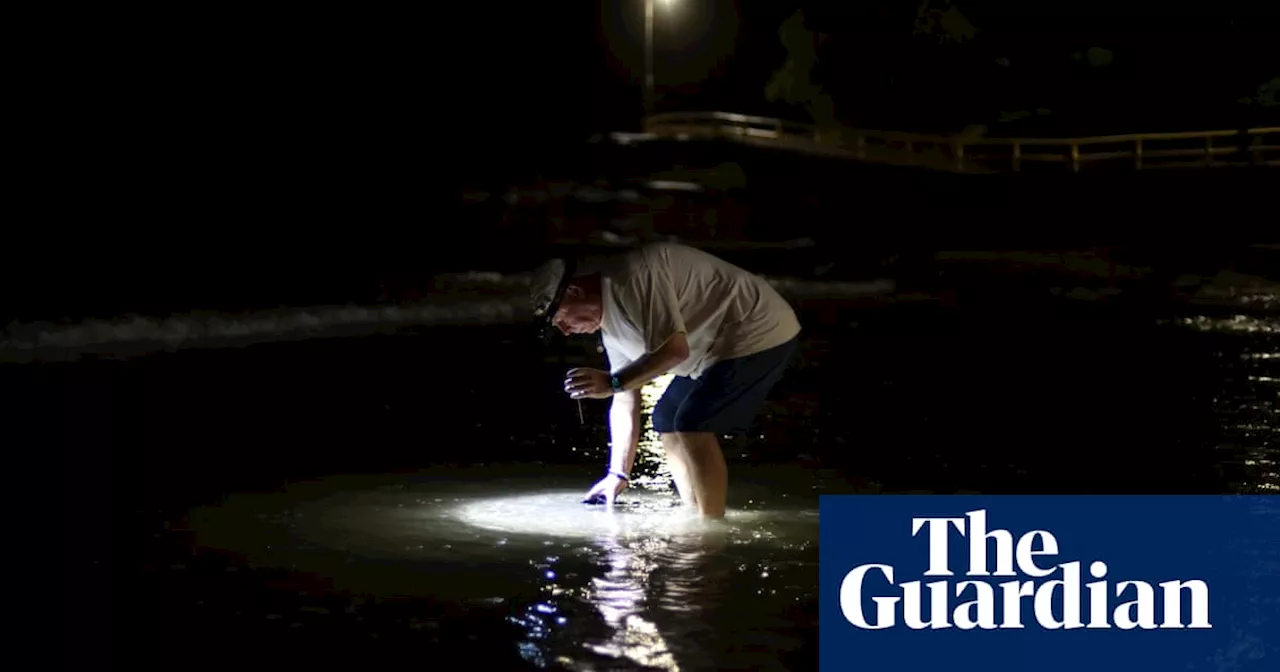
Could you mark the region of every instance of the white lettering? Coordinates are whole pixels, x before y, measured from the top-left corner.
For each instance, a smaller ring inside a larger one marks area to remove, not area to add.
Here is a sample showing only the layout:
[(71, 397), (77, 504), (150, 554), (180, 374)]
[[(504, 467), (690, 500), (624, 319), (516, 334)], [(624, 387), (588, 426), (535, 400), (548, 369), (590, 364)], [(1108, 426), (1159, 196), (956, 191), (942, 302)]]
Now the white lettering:
[(1012, 581), (999, 584), (1003, 592), (1003, 616), (1001, 629), (1020, 629), (1025, 627), (1021, 621), (1021, 598), (1034, 596), (1035, 587), (1034, 583), (1029, 581), (1025, 582)]
[[(1061, 570), (1061, 576), (1043, 582), (1011, 580), (997, 584), (982, 580), (961, 580), (953, 586), (948, 579), (895, 583), (895, 567), (887, 564), (864, 564), (851, 569), (840, 585), (840, 607), (845, 619), (856, 628), (871, 630), (891, 629), (901, 623), (910, 630), (958, 628), (962, 630), (1023, 629), (1023, 612), (1032, 614), (1039, 627), (1052, 630), (1081, 628), (1134, 630), (1211, 628), (1209, 586), (1203, 580), (1173, 580), (1160, 583), (1163, 621), (1156, 625), (1157, 591), (1146, 581), (1123, 581), (1115, 584), (1116, 598), (1135, 598), (1113, 606), (1109, 599), (1108, 563), (1098, 560), (1088, 563), (1088, 574), (1096, 580), (1082, 585), (1083, 563), (1077, 560), (1045, 566), (1038, 565), (1037, 557), (1059, 555), (1058, 541), (1050, 531), (1035, 530), (1019, 535), (1004, 529), (988, 529), (987, 510), (966, 511), (965, 518), (912, 518), (912, 536), (927, 536), (929, 561), (925, 576), (951, 576), (948, 547), (950, 528), (954, 527), (969, 543), (968, 577), (1001, 576), (1047, 578)], [(864, 585), (872, 572), (878, 573), (879, 595), (869, 598), (876, 604), (874, 623), (868, 622), (863, 608)], [(995, 563), (988, 562), (993, 540)], [(1188, 611), (1189, 606), (1189, 624), (1183, 621)], [(999, 603), (994, 589), (1000, 588)], [(1082, 619), (1087, 610), (1088, 624)]]
[[(1053, 574), (1054, 568), (1042, 569), (1035, 564), (1034, 556), (1041, 555), (1055, 555), (1059, 552), (1056, 539), (1049, 531), (1036, 530), (1023, 535), (1019, 540), (1017, 546), (1017, 564), (1020, 571), (1024, 574), (1035, 577), (1044, 577)], [(1034, 543), (1037, 537), (1042, 538), (1042, 549), (1038, 551), (1034, 550)]]
[(904, 623), (911, 629), (940, 629), (952, 627), (948, 620), (948, 584), (945, 580), (928, 583), (930, 595), (930, 618), (928, 622), (924, 622), (922, 618), (922, 605), (920, 581), (914, 581), (901, 584), (903, 595)]
[[(1050, 629), (1073, 629), (1083, 627), (1080, 618), (1080, 562), (1072, 562), (1061, 565), (1064, 579), (1045, 582), (1037, 589), (1034, 600), (1036, 617), (1041, 626)], [(1055, 618), (1053, 604), (1057, 587), (1062, 587), (1063, 619), (1060, 621)]]
[[(1089, 592), (1090, 610), (1090, 621), (1087, 627), (1093, 629), (1108, 629), (1112, 626), (1108, 623), (1107, 600), (1107, 581), (1097, 581), (1086, 584)], [(1090, 564), (1090, 573), (1094, 578), (1101, 579), (1105, 577), (1107, 570), (1106, 564), (1101, 561), (1096, 561)]]
[[(1177, 629), (1186, 627), (1195, 628), (1212, 628), (1209, 623), (1208, 586), (1204, 581), (1198, 580), (1183, 581), (1169, 581), (1158, 584), (1164, 589), (1163, 597), (1164, 603), (1164, 619), (1161, 628)], [(1181, 595), (1180, 590), (1184, 588), (1190, 589), (1191, 595), (1191, 626), (1186, 626), (1182, 623), (1181, 612)]]
[(847, 620), (856, 627), (871, 630), (891, 628), (895, 625), (894, 609), (899, 597), (872, 597), (877, 606), (876, 615), (877, 625), (871, 625), (866, 622), (862, 609), (862, 586), (866, 574), (873, 569), (878, 569), (889, 584), (893, 583), (894, 570), (892, 566), (879, 564), (870, 564), (857, 567), (846, 574), (840, 586), (840, 604), (841, 610)]
[(1008, 530), (998, 529), (986, 532), (986, 510), (978, 510), (966, 513), (969, 518), (968, 533), (970, 548), (970, 562), (968, 576), (988, 576), (987, 559), (988, 539), (994, 539), (996, 543), (996, 576), (1016, 576), (1014, 569), (1014, 552), (1012, 535)]
[(927, 526), (929, 535), (929, 570), (924, 572), (924, 576), (950, 576), (954, 574), (949, 570), (947, 537), (948, 533), (947, 522), (953, 524), (963, 537), (965, 533), (965, 520), (961, 518), (913, 518), (912, 536), (916, 536), (922, 526)]
[[(1140, 581), (1125, 581), (1117, 584), (1116, 591), (1116, 596), (1121, 597), (1125, 589), (1130, 586), (1134, 586), (1138, 599), (1120, 604), (1114, 609), (1113, 620), (1118, 628), (1127, 630), (1139, 627), (1153, 630), (1156, 626), (1154, 622), (1154, 590), (1150, 584)], [(1137, 607), (1137, 617), (1133, 616), (1134, 607)]]
[[(976, 599), (962, 603), (955, 608), (953, 619), (957, 627), (967, 630), (977, 627), (984, 629), (995, 629), (994, 608), (995, 604), (994, 591), (989, 583), (977, 581), (965, 581), (958, 583), (956, 591), (956, 597), (961, 597), (967, 588), (972, 587), (976, 594)], [(977, 612), (976, 617), (973, 613), (975, 608)]]

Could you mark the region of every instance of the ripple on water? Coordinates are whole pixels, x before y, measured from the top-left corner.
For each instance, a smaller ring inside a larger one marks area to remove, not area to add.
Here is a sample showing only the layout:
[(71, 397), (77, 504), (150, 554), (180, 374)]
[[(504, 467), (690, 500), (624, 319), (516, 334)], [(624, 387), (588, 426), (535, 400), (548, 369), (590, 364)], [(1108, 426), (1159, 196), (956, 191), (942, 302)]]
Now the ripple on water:
[(1235, 490), (1248, 493), (1280, 493), (1280, 441), (1280, 384), (1280, 317), (1236, 315), (1227, 318), (1202, 316), (1184, 318), (1177, 323), (1203, 332), (1214, 339), (1214, 350), (1221, 364), (1221, 383), (1212, 401), (1214, 412), (1221, 424), (1222, 442), (1217, 448)]
[(462, 604), (505, 604), (524, 639), (513, 644), (531, 663), (579, 669), (785, 669), (780, 652), (804, 648), (812, 623), (817, 581), (817, 507), (731, 509), (723, 521), (707, 521), (689, 514), (673, 493), (629, 489), (613, 512), (581, 503), (582, 489), (547, 487), (548, 479), (474, 485), (437, 483), (348, 488), (336, 483), (308, 492), (236, 496), (199, 517), (204, 543), (233, 549), (257, 563), (288, 566), (332, 578), (336, 587), (376, 593), (425, 595)]

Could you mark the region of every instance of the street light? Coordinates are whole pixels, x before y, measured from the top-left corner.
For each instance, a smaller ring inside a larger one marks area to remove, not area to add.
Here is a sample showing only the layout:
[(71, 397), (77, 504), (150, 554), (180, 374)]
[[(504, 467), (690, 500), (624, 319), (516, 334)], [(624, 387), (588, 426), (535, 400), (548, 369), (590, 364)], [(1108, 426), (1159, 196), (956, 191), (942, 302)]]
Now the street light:
[[(653, 41), (654, 7), (656, 0), (645, 0), (645, 53), (644, 98), (645, 116), (649, 117), (653, 113), (654, 103)], [(665, 4), (670, 4), (673, 0), (660, 0)]]

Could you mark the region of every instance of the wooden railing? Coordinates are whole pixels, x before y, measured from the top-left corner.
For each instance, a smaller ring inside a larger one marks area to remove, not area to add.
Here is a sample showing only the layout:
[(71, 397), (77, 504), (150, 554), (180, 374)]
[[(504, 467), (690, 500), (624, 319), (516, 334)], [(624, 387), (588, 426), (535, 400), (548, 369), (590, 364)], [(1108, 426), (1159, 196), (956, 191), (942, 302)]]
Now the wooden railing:
[(653, 115), (644, 120), (644, 132), (663, 137), (712, 137), (731, 138), (756, 144), (829, 154), (834, 153), (869, 162), (909, 165), (966, 173), (1019, 172), (1039, 166), (1059, 167), (1074, 172), (1104, 166), (1138, 170), (1161, 168), (1214, 167), (1231, 165), (1280, 166), (1280, 127), (1172, 133), (1150, 133), (1071, 138), (1014, 138), (956, 135), (950, 136), (848, 128), (824, 131), (812, 125), (771, 118), (721, 112), (681, 112)]

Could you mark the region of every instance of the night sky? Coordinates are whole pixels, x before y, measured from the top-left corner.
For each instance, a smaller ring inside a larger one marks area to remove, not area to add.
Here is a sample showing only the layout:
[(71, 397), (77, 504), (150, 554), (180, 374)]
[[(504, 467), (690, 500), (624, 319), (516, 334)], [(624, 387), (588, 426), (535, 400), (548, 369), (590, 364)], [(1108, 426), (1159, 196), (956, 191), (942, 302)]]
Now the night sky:
[[(121, 28), (104, 34), (104, 44), (75, 59), (55, 85), (67, 98), (49, 106), (60, 123), (46, 139), (66, 142), (74, 162), (46, 149), (49, 182), (64, 174), (91, 178), (94, 195), (75, 190), (73, 200), (93, 208), (88, 233), (69, 237), (55, 228), (31, 227), (32, 245), (11, 244), (29, 257), (47, 255), (65, 270), (40, 279), (39, 289), (65, 284), (67, 293), (84, 294), (89, 287), (150, 286), (177, 272), (231, 284), (254, 269), (296, 268), (303, 275), (362, 265), (377, 267), (388, 257), (412, 266), (415, 251), (452, 227), (462, 190), (505, 189), (600, 131), (637, 129), (642, 115), (642, 5), (641, 1), (551, 0), (543, 2), (434, 3), (409, 9), (224, 10), (190, 10), (110, 16)], [(783, 115), (789, 111), (766, 101), (763, 87), (788, 57), (777, 34), (781, 21), (803, 6), (816, 30), (841, 34), (852, 44), (909, 25), (918, 4), (912, 0), (840, 2), (833, 0), (659, 0), (654, 34), (658, 110), (718, 110)], [(1164, 61), (1141, 61), (1142, 73), (1163, 73), (1171, 85), (1154, 87), (1152, 96), (1179, 108), (1195, 102), (1218, 75), (1251, 82), (1280, 72), (1275, 3), (1206, 2), (1192, 8), (1152, 2), (1125, 3), (1119, 11), (1098, 0), (1039, 9), (1011, 0), (957, 0), (994, 39), (1012, 42), (1067, 40), (1064, 34), (1105, 36), (1112, 43), (1160, 43)]]
[[(641, 118), (642, 3), (571, 2), (443, 3), (419, 10), (255, 10), (252, 14), (187, 12), (166, 16), (167, 30), (133, 16), (133, 31), (112, 40), (114, 49), (77, 66), (98, 88), (79, 95), (67, 132), (84, 133), (76, 142), (91, 149), (73, 169), (129, 178), (96, 203), (118, 205), (130, 233), (103, 230), (92, 240), (49, 234), (65, 263), (68, 247), (83, 248), (86, 265), (128, 269), (130, 260), (145, 259), (149, 283), (166, 272), (210, 264), (233, 268), (364, 263), (428, 229), (443, 230), (462, 189), (502, 187), (598, 131), (637, 129)], [(776, 25), (794, 9), (784, 3), (754, 3), (766, 11), (735, 13), (732, 2), (686, 2), (658, 13), (658, 60), (676, 54), (658, 68), (659, 80), (685, 96), (675, 107), (750, 109), (735, 99), (760, 101), (770, 70), (784, 59)]]
[[(173, 152), (185, 145), (209, 152), (201, 167), (253, 155), (251, 170), (286, 168), (293, 177), (308, 172), (392, 183), (409, 178), (409, 171), (432, 174), (432, 182), (459, 180), (557, 150), (600, 131), (637, 129), (642, 112), (642, 1), (565, 0), (552, 2), (442, 3), (423, 10), (288, 13), (192, 20), (153, 49), (142, 50), (131, 77), (143, 97), (157, 99), (143, 111), (154, 124), (173, 130), (164, 146)], [(710, 109), (781, 115), (789, 111), (765, 100), (764, 86), (787, 57), (777, 34), (783, 19), (802, 7), (816, 30), (847, 36), (846, 43), (872, 43), (880, 32), (909, 30), (919, 3), (912, 0), (739, 0), (658, 0), (655, 30), (655, 62), (659, 111)], [(1203, 93), (1203, 72), (1263, 81), (1257, 73), (1280, 74), (1280, 49), (1275, 47), (1277, 9), (1231, 1), (1172, 6), (1167, 3), (1076, 1), (1039, 9), (1009, 0), (957, 0), (990, 42), (1086, 44), (1091, 37), (1120, 50), (1127, 45), (1159, 45), (1159, 61), (1143, 55), (1142, 77), (1164, 72), (1173, 87), (1165, 93), (1171, 105), (1182, 105)], [(874, 51), (859, 58), (881, 58)]]
[[(582, 140), (599, 131), (636, 129), (642, 113), (642, 1), (563, 0), (540, 2), (433, 3), (429, 9), (269, 11), (173, 14), (161, 28), (139, 20), (134, 31), (111, 41), (113, 49), (79, 65), (104, 88), (79, 103), (120, 115), (100, 128), (135, 154), (224, 181), (223, 172), (272, 175), (267, 182), (355, 180), (394, 183), (420, 171), (453, 180)], [(846, 42), (872, 42), (880, 32), (909, 30), (919, 3), (914, 0), (669, 0), (658, 0), (655, 30), (655, 61), (659, 110), (719, 109), (768, 115), (788, 112), (766, 101), (763, 87), (787, 58), (777, 32), (783, 20), (802, 7), (817, 31), (847, 35)], [(1078, 1), (1038, 9), (1010, 0), (958, 0), (958, 6), (985, 31), (984, 39), (1012, 44), (1064, 40), (1064, 35), (1102, 37), (1111, 44), (1166, 42), (1161, 63), (1143, 62), (1143, 72), (1208, 70), (1254, 78), (1256, 72), (1280, 71), (1280, 49), (1264, 47), (1277, 32), (1275, 3), (1201, 2), (1190, 8), (1166, 3)], [(1193, 98), (1197, 91), (1168, 91), (1172, 105)]]

